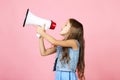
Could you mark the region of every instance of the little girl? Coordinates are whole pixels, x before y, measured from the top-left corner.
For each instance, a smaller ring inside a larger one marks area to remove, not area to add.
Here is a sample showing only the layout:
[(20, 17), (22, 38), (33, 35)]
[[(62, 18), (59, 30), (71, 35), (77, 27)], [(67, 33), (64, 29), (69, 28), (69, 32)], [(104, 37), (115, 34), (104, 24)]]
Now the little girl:
[[(84, 34), (83, 25), (79, 22), (76, 20), (71, 18), (71, 19), (68, 20), (62, 28), (60, 34), (65, 38), (62, 40), (57, 40), (45, 32), (44, 26), (42, 27), (37, 27), (37, 33), (41, 35), (41, 37), (39, 37), (39, 41), (40, 51), (41, 55), (44, 56), (52, 54), (56, 52), (57, 54), (54, 66), (54, 71), (56, 71), (55, 76), (55, 80), (78, 80), (78, 78), (81, 80), (85, 80), (84, 71), (85, 66), (84, 57)], [(52, 45), (55, 45), (52, 47), (47, 49), (45, 48), (43, 39), (45, 39), (49, 41)], [(76, 72), (77, 70), (77, 74)], [(78, 74), (78, 77), (77, 76)]]

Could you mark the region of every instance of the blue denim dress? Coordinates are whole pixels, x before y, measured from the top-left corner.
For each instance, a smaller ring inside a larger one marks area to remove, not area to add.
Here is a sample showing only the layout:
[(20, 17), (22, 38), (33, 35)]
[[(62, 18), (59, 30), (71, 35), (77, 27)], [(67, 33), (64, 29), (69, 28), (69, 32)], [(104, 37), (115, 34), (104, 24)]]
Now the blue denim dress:
[[(76, 73), (76, 71), (79, 55), (79, 53), (80, 49), (79, 51), (80, 48), (78, 50), (74, 50), (71, 48), (68, 49), (69, 54), (70, 58), (70, 59), (69, 63), (65, 63), (61, 61), (60, 60), (62, 56), (62, 48), (63, 47), (59, 46), (57, 48), (57, 53), (55, 62), (53, 71), (57, 71), (55, 73), (55, 80), (78, 80)], [(76, 42), (78, 45), (79, 48), (80, 46), (79, 41), (78, 43), (77, 39)]]

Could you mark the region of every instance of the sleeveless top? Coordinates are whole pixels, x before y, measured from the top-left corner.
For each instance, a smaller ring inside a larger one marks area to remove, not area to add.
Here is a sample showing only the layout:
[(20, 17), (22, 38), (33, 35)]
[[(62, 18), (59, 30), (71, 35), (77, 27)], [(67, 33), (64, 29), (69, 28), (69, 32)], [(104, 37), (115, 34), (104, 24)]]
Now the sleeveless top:
[(61, 62), (60, 60), (62, 56), (62, 47), (61, 46), (57, 46), (57, 49), (56, 53), (57, 51), (56, 59), (54, 65), (53, 71), (58, 71), (56, 70), (65, 71), (71, 71), (76, 72), (77, 65), (79, 57), (80, 45), (78, 41), (76, 40), (78, 47), (78, 49), (76, 50), (71, 49), (73, 48), (68, 48), (68, 52), (70, 59), (70, 60), (68, 63), (64, 63), (63, 59)]

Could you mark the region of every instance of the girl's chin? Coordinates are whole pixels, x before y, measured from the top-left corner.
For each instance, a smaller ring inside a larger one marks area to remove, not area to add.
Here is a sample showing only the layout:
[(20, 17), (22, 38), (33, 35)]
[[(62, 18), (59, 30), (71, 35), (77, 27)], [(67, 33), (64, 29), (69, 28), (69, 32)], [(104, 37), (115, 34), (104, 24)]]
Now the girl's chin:
[(60, 33), (61, 36), (63, 36), (65, 35)]
[(65, 35), (65, 32), (60, 32), (60, 35)]
[(65, 34), (62, 34), (60, 33), (61, 36), (65, 36)]

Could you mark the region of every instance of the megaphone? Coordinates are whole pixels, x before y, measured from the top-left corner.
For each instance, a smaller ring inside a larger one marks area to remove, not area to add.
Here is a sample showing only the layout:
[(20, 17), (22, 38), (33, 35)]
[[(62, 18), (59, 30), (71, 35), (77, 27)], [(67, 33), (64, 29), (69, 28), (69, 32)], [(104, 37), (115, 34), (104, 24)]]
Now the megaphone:
[[(33, 14), (28, 10), (30, 9), (27, 9), (26, 15), (23, 23), (23, 27), (25, 27), (27, 25), (33, 25), (44, 26), (45, 24), (45, 30), (50, 29), (55, 29), (56, 25), (56, 23), (51, 20), (44, 19), (37, 16)], [(40, 37), (39, 33), (38, 35), (37, 33), (37, 37)]]

